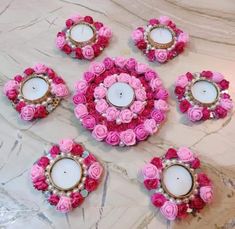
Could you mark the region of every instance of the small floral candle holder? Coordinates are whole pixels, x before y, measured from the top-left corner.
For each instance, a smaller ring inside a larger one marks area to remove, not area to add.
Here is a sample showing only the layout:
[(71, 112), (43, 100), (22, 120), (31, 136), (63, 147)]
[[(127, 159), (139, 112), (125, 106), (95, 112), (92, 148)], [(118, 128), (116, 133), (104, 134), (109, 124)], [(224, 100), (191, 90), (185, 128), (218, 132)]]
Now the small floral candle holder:
[(107, 57), (101, 62), (92, 63), (88, 71), (83, 74), (83, 79), (79, 81), (75, 84), (75, 93), (73, 100), (75, 107), (74, 111), (76, 116), (85, 128), (91, 131), (94, 138), (98, 141), (104, 141), (109, 144), (115, 146), (128, 146), (135, 145), (137, 142), (145, 140), (157, 131), (166, 118), (166, 114), (169, 108), (167, 101), (168, 94), (167, 90), (163, 87), (162, 82), (157, 73), (148, 66), (138, 62), (133, 58), (128, 59), (121, 57), (111, 58)]
[(53, 145), (48, 154), (40, 158), (31, 168), (31, 178), (34, 188), (43, 192), (48, 202), (53, 206), (55, 206), (56, 210), (63, 213), (66, 213), (80, 206), (88, 195), (90, 193), (96, 190), (101, 180), (103, 169), (101, 165), (97, 160), (94, 155), (85, 150), (82, 145), (79, 144), (70, 139), (62, 139), (58, 145)]
[(187, 73), (178, 77), (175, 84), (175, 95), (177, 96), (179, 103), (179, 108), (182, 113), (186, 113), (189, 120), (193, 122), (204, 121), (210, 119), (216, 119), (225, 118), (232, 109), (233, 107), (233, 103), (228, 93), (229, 83), (224, 77), (221, 73), (209, 71), (204, 71), (196, 73)]
[(182, 219), (186, 218), (189, 214), (193, 214), (198, 212), (203, 209), (205, 205), (211, 202), (213, 197), (213, 189), (211, 180), (205, 174), (200, 171), (200, 161), (192, 151), (186, 147), (182, 147), (177, 150), (170, 148), (162, 158), (155, 157), (147, 164), (143, 167), (140, 173), (145, 188), (151, 192), (151, 201), (154, 207), (159, 208), (164, 217), (169, 220)]
[(110, 40), (112, 36), (112, 30), (106, 26), (101, 22), (92, 20), (94, 19), (90, 16), (83, 17), (78, 14), (72, 16), (66, 20), (66, 27), (62, 31), (57, 34), (56, 43), (57, 48), (58, 48), (65, 53), (70, 56), (77, 59), (82, 59), (91, 60), (96, 57), (100, 55), (100, 54), (106, 46), (108, 46)]
[(139, 27), (135, 29), (132, 33), (132, 39), (137, 47), (146, 55), (149, 61), (153, 62), (155, 61), (159, 63), (164, 63), (172, 59), (178, 55), (183, 52), (186, 45), (188, 43), (189, 37), (187, 33), (176, 27), (175, 23), (167, 16), (161, 16), (158, 18), (154, 18), (150, 19), (146, 27)]
[(58, 106), (61, 100), (69, 94), (69, 91), (63, 79), (56, 74), (53, 69), (43, 64), (36, 64), (34, 67), (25, 69), (24, 73), (21, 75), (17, 75), (11, 80), (7, 82), (4, 86), (4, 93), (11, 102), (14, 108), (19, 112), (21, 119), (27, 121), (31, 121), (37, 119), (44, 118)]

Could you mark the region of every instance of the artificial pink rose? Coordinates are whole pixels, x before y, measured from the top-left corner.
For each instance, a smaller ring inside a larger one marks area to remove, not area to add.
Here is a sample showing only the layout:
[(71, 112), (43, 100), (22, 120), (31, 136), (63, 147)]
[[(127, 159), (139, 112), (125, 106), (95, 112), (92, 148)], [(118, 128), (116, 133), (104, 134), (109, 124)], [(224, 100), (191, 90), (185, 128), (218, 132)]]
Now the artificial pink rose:
[(135, 92), (136, 99), (141, 101), (145, 101), (147, 98), (146, 92), (145, 89), (141, 88), (142, 89), (136, 89)]
[(88, 87), (87, 81), (83, 80), (79, 80), (81, 81), (77, 81), (75, 84), (75, 90), (80, 93), (85, 94)]
[(127, 61), (124, 57), (116, 57), (115, 60), (115, 65), (120, 68), (124, 68), (125, 65)]
[(183, 88), (185, 88), (188, 84), (189, 83), (188, 79), (186, 75), (182, 75), (178, 77), (175, 83), (175, 86), (179, 86)]
[(99, 75), (103, 73), (105, 70), (105, 65), (103, 63), (99, 62), (94, 62), (90, 65), (89, 70), (89, 71), (95, 74), (95, 75)]
[(45, 172), (43, 167), (39, 166), (38, 164), (34, 164), (32, 167), (30, 172), (31, 176), (31, 180), (34, 182), (36, 182), (38, 178), (42, 177), (43, 175), (44, 177), (44, 172)]
[(75, 15), (70, 16), (70, 18), (75, 24), (84, 19), (83, 18), (82, 16), (78, 14), (73, 14)]
[(121, 111), (119, 117), (120, 118), (122, 123), (130, 123), (133, 117), (133, 113), (128, 109), (125, 109)]
[(19, 83), (18, 82), (14, 80), (11, 80), (7, 82), (4, 86), (3, 90), (5, 95), (7, 95), (8, 90), (9, 91), (16, 90), (16, 92), (19, 88)]
[(81, 104), (79, 103), (84, 103), (82, 104), (86, 103), (86, 96), (85, 98), (84, 94), (77, 93), (79, 94), (74, 95), (72, 99), (73, 99), (73, 103), (76, 105)]
[(88, 170), (88, 175), (92, 178), (96, 180), (98, 180), (100, 177), (103, 171), (103, 169), (99, 162), (95, 162), (92, 164), (91, 165)]
[(35, 188), (35, 189), (43, 191), (47, 190), (48, 186), (47, 182), (46, 181), (46, 177), (44, 176), (42, 176), (38, 178), (33, 184)]
[(104, 98), (106, 96), (107, 90), (106, 88), (102, 86), (99, 86), (95, 88), (94, 93), (94, 97), (100, 99)]
[(139, 125), (134, 128), (136, 129), (134, 129), (137, 140), (141, 141), (146, 139), (147, 138), (149, 134), (146, 130), (143, 124), (139, 124)]
[(56, 210), (62, 213), (67, 213), (72, 210), (71, 198), (70, 200), (70, 198), (65, 196), (61, 196), (57, 205), (56, 206)]
[(202, 200), (206, 203), (210, 203), (212, 201), (213, 197), (213, 190), (211, 186), (204, 186), (200, 188), (200, 196)]
[(133, 76), (132, 76), (129, 82), (130, 86), (135, 89), (137, 89), (141, 88), (141, 81), (137, 78)]
[(83, 104), (79, 104), (75, 107), (74, 111), (75, 115), (78, 119), (82, 118), (87, 115), (88, 115), (88, 111), (86, 106)]
[(71, 152), (71, 151), (73, 148), (74, 143), (72, 139), (63, 139), (59, 141), (59, 146), (61, 151), (67, 153)]
[(24, 121), (29, 121), (33, 119), (34, 117), (35, 111), (35, 107), (32, 105), (27, 105), (23, 107), (22, 107), (20, 115), (21, 119), (26, 120)]
[(154, 107), (159, 110), (164, 112), (169, 110), (169, 106), (165, 100), (159, 99), (160, 100), (155, 100), (154, 103)]
[(37, 162), (38, 165), (45, 169), (49, 164), (50, 162), (49, 158), (45, 156), (42, 156)]
[(103, 61), (103, 62), (105, 66), (105, 68), (109, 70), (109, 69), (113, 68), (114, 64), (114, 62), (112, 58), (108, 57), (106, 57)]
[(189, 41), (189, 37), (188, 33), (185, 32), (181, 32), (183, 33), (180, 33), (177, 40), (178, 42), (182, 42), (187, 43)]
[(108, 107), (106, 111), (106, 117), (108, 121), (112, 121), (116, 120), (120, 113), (120, 111), (119, 111), (114, 107)]
[(159, 193), (154, 193), (151, 197), (151, 201), (154, 206), (159, 208), (163, 206), (166, 201), (166, 200), (165, 196)]
[(156, 50), (155, 53), (156, 60), (160, 63), (163, 63), (167, 61), (167, 57), (168, 55), (166, 50)]
[(146, 131), (150, 134), (152, 134), (156, 132), (157, 130), (157, 125), (155, 120), (153, 119), (146, 119), (144, 123), (144, 127)]
[(156, 122), (158, 124), (162, 123), (165, 119), (165, 116), (163, 112), (159, 110), (156, 109), (151, 112), (151, 116)]
[(155, 18), (151, 18), (148, 23), (153, 26), (159, 24), (159, 20)]
[(53, 145), (50, 150), (51, 151), (49, 151), (52, 158), (54, 158), (60, 153), (60, 149), (58, 145)]
[(231, 99), (220, 99), (220, 106), (223, 108), (228, 111), (232, 109), (233, 107), (233, 103)]
[(64, 97), (68, 95), (69, 93), (68, 87), (64, 84), (60, 83), (61, 84), (54, 84), (50, 85), (52, 86), (52, 88), (51, 92), (57, 96), (60, 97)]
[(118, 145), (120, 142), (120, 138), (118, 132), (114, 131), (110, 131), (107, 136), (105, 140), (106, 142), (107, 143), (111, 145)]
[(161, 212), (163, 216), (169, 220), (175, 220), (176, 217), (178, 213), (178, 209), (177, 205), (173, 202), (169, 201), (166, 201), (160, 209)]
[(117, 81), (125, 83), (129, 83), (131, 79), (131, 76), (129, 74), (125, 73), (122, 73), (117, 76)]
[(135, 68), (135, 66), (137, 62), (134, 58), (129, 58), (128, 60), (127, 58), (126, 67), (128, 70), (134, 70)]
[(33, 68), (35, 72), (36, 73), (40, 74), (41, 73), (46, 73), (47, 71), (47, 66), (43, 64), (39, 63), (37, 64), (33, 67)]
[(149, 69), (148, 65), (141, 63), (137, 63), (135, 67), (135, 69), (138, 74), (142, 74), (148, 71)]
[(97, 125), (96, 125), (92, 132), (92, 136), (98, 141), (101, 141), (107, 136), (108, 132), (107, 127), (104, 125), (99, 124)]
[(86, 115), (86, 116), (82, 118), (82, 124), (85, 128), (90, 130), (94, 129), (95, 125), (96, 125), (96, 121), (94, 117), (91, 115)]
[(180, 147), (177, 152), (177, 154), (180, 160), (182, 160), (184, 162), (190, 162), (194, 161), (195, 158), (194, 155), (191, 150), (186, 147)]
[(157, 92), (155, 94), (155, 98), (157, 99), (161, 99), (166, 100), (167, 99), (169, 95), (168, 91), (164, 88), (160, 87), (162, 88), (159, 88)]
[(224, 77), (221, 73), (217, 72), (213, 72), (212, 79), (215, 83), (219, 83), (220, 82), (224, 79)]
[(160, 16), (159, 19), (160, 24), (169, 25), (167, 24), (171, 21), (169, 17), (167, 16)]
[(63, 47), (66, 43), (65, 37), (63, 36), (58, 36), (56, 39), (56, 44), (57, 48), (62, 49)]
[(157, 73), (156, 72), (152, 70), (147, 70), (149, 71), (145, 72), (145, 79), (148, 81), (150, 81), (158, 77)]
[(112, 33), (111, 29), (105, 26), (104, 26), (100, 28), (98, 32), (99, 36), (103, 36), (107, 38), (111, 38), (112, 37)]
[(130, 108), (131, 111), (137, 114), (141, 112), (142, 110), (143, 112), (144, 107), (144, 103), (140, 101), (134, 101)]
[(132, 39), (135, 43), (139, 42), (139, 41), (144, 39), (143, 32), (141, 30), (137, 29), (133, 31), (131, 35)]
[(85, 58), (89, 60), (90, 60), (94, 58), (94, 52), (93, 48), (89, 45), (85, 46), (82, 48), (82, 53), (84, 57)]
[(53, 194), (49, 196), (48, 201), (51, 205), (55, 205), (54, 206), (58, 204), (59, 200), (60, 199), (58, 195)]
[(159, 179), (160, 177), (159, 171), (156, 166), (150, 163), (146, 164), (142, 169), (142, 174), (145, 180), (146, 179)]
[(105, 87), (109, 88), (110, 87), (116, 82), (116, 76), (115, 75), (111, 75), (109, 76), (106, 78), (105, 78), (103, 83)]
[(123, 131), (120, 133), (120, 139), (122, 142), (123, 143), (128, 146), (133, 145), (136, 143), (136, 137), (134, 131), (131, 129), (127, 129), (129, 130)]
[(157, 78), (151, 79), (150, 84), (150, 88), (151, 86), (152, 90), (156, 90), (158, 87), (162, 86), (162, 82), (160, 78), (158, 76)]
[(95, 107), (98, 112), (100, 113), (104, 113), (107, 109), (109, 107), (105, 99), (101, 99), (99, 100), (98, 100)]
[(193, 122), (201, 120), (203, 116), (202, 109), (203, 108), (196, 107), (192, 107), (188, 109), (187, 114), (188, 118)]
[(83, 75), (84, 80), (88, 82), (92, 82), (94, 80), (95, 76), (93, 73), (89, 72), (85, 72)]

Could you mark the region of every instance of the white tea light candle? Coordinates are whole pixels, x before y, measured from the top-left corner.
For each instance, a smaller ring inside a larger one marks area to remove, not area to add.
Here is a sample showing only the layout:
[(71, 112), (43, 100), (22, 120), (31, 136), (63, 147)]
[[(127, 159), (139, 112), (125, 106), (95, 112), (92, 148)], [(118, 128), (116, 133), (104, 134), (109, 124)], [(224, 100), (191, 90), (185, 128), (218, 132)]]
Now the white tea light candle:
[(86, 42), (93, 38), (94, 34), (94, 33), (93, 29), (89, 25), (81, 23), (82, 24), (78, 24), (72, 27), (70, 31), (70, 35), (71, 39), (75, 41), (76, 42), (80, 43), (82, 42)]
[(167, 44), (171, 42), (172, 42), (173, 38), (171, 31), (169, 29), (162, 27), (164, 28), (160, 27), (158, 27), (153, 29), (152, 29), (150, 33), (150, 38), (155, 42), (159, 44)]

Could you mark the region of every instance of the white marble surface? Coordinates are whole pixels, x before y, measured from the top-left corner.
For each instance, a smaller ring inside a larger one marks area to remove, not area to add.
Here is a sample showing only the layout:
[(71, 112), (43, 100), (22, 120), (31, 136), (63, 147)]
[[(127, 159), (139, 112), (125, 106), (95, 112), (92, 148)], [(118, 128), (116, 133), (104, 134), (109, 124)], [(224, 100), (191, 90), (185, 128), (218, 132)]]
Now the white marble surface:
[[(78, 12), (84, 15), (91, 15), (96, 19), (101, 21), (113, 28), (114, 36), (110, 45), (98, 59), (103, 59), (106, 55), (113, 56), (123, 55), (127, 57), (132, 56), (143, 62), (147, 63), (145, 57), (135, 49), (130, 41), (130, 33), (136, 26), (145, 24), (150, 17), (165, 15), (172, 17), (180, 27), (189, 32), (191, 39), (190, 45), (184, 53), (169, 63), (161, 66), (150, 64), (160, 75), (165, 85), (171, 92), (170, 104), (171, 108), (167, 121), (158, 134), (153, 136), (146, 141), (134, 147), (128, 148), (113, 148), (102, 143), (97, 143), (78, 123), (73, 114), (73, 107), (70, 99), (64, 102), (46, 119), (29, 123), (22, 122), (1, 92), (0, 115), (0, 228), (72, 228), (126, 229), (133, 228), (140, 229), (169, 228), (235, 228), (235, 128), (234, 113), (225, 119), (218, 121), (208, 121), (201, 124), (191, 124), (184, 119), (177, 109), (172, 86), (176, 76), (187, 71), (199, 71), (205, 69), (212, 69), (223, 73), (231, 83), (230, 91), (234, 100), (235, 80), (235, 2), (231, 0), (218, 1), (154, 0), (102, 0), (79, 1), (71, 0), (0, 0), (0, 87), (15, 74), (22, 72), (25, 67), (31, 66), (35, 63), (42, 62), (49, 65), (65, 78), (72, 91), (74, 81), (81, 78), (83, 71), (88, 68), (90, 62), (73, 60), (64, 55), (55, 48), (54, 42), (57, 31), (61, 29), (66, 18), (73, 13)], [(185, 144), (199, 154), (204, 163), (203, 167), (213, 179), (215, 184), (215, 201), (211, 206), (207, 207), (199, 215), (190, 217), (184, 222), (171, 223), (166, 221), (150, 205), (149, 197), (137, 180), (137, 170), (154, 155), (162, 155), (169, 146), (179, 147)], [(40, 157), (49, 147), (52, 143), (56, 143), (63, 137), (71, 137), (81, 142), (101, 160), (106, 168), (106, 174), (98, 190), (89, 196), (82, 207), (66, 215), (59, 214), (47, 204), (40, 192), (34, 190), (29, 179), (29, 170), (34, 161)]]

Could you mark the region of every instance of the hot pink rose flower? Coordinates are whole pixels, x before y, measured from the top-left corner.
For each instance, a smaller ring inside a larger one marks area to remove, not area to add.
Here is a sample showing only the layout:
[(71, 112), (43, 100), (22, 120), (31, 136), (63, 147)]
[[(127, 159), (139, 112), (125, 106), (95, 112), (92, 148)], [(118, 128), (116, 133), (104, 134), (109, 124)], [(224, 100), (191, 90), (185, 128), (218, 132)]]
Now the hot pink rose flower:
[(117, 76), (117, 81), (127, 83), (129, 83), (131, 79), (131, 76), (129, 74), (125, 73), (122, 73)]
[(143, 112), (144, 107), (144, 103), (140, 101), (134, 101), (130, 108), (132, 112), (137, 113), (137, 114), (141, 112), (142, 110)]
[(23, 107), (22, 107), (20, 115), (21, 119), (26, 120), (24, 121), (29, 121), (33, 119), (34, 117), (35, 111), (35, 107), (31, 105), (27, 105)]
[(59, 84), (52, 84), (52, 93), (59, 97), (64, 97), (68, 95), (69, 93), (69, 91), (66, 85), (61, 83)]
[(175, 86), (179, 86), (183, 88), (185, 88), (188, 84), (189, 80), (188, 82), (188, 79), (186, 75), (182, 75), (178, 77), (176, 81)]
[(137, 29), (133, 31), (131, 35), (132, 38), (135, 43), (140, 42), (138, 41), (143, 40), (144, 36), (143, 37), (143, 32), (141, 30)]
[(91, 115), (86, 115), (86, 116), (82, 118), (82, 124), (85, 128), (90, 130), (94, 129), (95, 125), (96, 125), (96, 121), (94, 117)]
[(112, 33), (111, 29), (105, 26), (104, 26), (100, 28), (99, 32), (98, 32), (100, 36), (105, 36), (103, 37), (111, 38), (112, 37)]
[(157, 125), (155, 120), (153, 119), (146, 119), (144, 123), (144, 127), (147, 132), (151, 134), (155, 133), (157, 130)]
[(103, 73), (105, 70), (105, 65), (103, 63), (99, 62), (95, 62), (91, 64), (89, 70), (91, 72), (95, 74), (95, 75), (99, 75)]
[(137, 62), (134, 58), (129, 58), (126, 63), (126, 68), (129, 70), (134, 70), (135, 68), (135, 66)]
[(212, 79), (215, 83), (219, 83), (220, 82), (224, 79), (224, 77), (221, 73), (217, 72), (213, 72)]
[(142, 169), (142, 174), (145, 180), (146, 179), (159, 179), (160, 177), (159, 171), (156, 166), (150, 163), (146, 164)]
[(86, 97), (82, 94), (79, 93), (73, 96), (73, 102), (76, 106), (77, 105), (81, 103), (85, 103), (86, 101)]
[(52, 158), (54, 158), (60, 153), (60, 149), (58, 145), (53, 145), (50, 150), (51, 151), (49, 151)]
[(220, 99), (220, 106), (224, 108), (224, 109), (228, 111), (232, 109), (233, 107), (233, 103), (231, 99)]
[(75, 24), (84, 19), (83, 18), (82, 16), (78, 14), (73, 14), (75, 15), (70, 16), (70, 18)]
[(145, 101), (147, 98), (145, 89), (141, 88), (142, 89), (136, 89), (135, 92), (136, 99), (141, 101)]
[(166, 200), (165, 196), (159, 193), (154, 193), (151, 197), (151, 201), (154, 206), (159, 208), (163, 206), (166, 201)]
[(94, 74), (88, 71), (83, 74), (83, 79), (88, 82), (92, 82), (94, 80), (95, 76)]
[(11, 80), (7, 82), (4, 86), (3, 90), (5, 95), (7, 95), (7, 93), (8, 91), (17, 90), (19, 89), (19, 83), (18, 82), (14, 80)]
[(194, 161), (195, 158), (191, 150), (190, 150), (186, 147), (182, 147), (178, 149), (177, 154), (180, 160), (182, 160), (184, 162), (190, 162)]
[(31, 180), (34, 182), (36, 182), (37, 179), (43, 176), (44, 176), (44, 172), (45, 172), (43, 167), (39, 166), (38, 164), (34, 164), (31, 169)]
[(184, 32), (183, 32), (179, 34), (177, 41), (180, 42), (187, 43), (189, 41), (189, 37), (188, 33)]
[(75, 90), (80, 93), (85, 94), (88, 87), (88, 85), (86, 81), (84, 80), (79, 80), (81, 81), (77, 81), (75, 84)]
[(171, 21), (169, 17), (167, 16), (160, 16), (159, 19), (160, 24), (169, 25), (167, 24)]
[(92, 178), (96, 180), (98, 180), (100, 177), (103, 171), (103, 169), (99, 162), (96, 162), (92, 164), (91, 165), (88, 170), (88, 175)]
[(140, 74), (147, 72), (149, 69), (149, 67), (145, 64), (141, 63), (137, 63), (135, 67), (135, 69), (139, 75)]
[(156, 94), (155, 92), (155, 96), (157, 99), (161, 99), (166, 100), (167, 99), (169, 95), (168, 91), (164, 88), (159, 88), (157, 92)]
[(156, 72), (152, 70), (148, 70), (145, 74), (145, 79), (148, 81), (150, 81), (158, 77), (157, 73)]
[(33, 68), (35, 72), (36, 73), (40, 74), (41, 73), (46, 73), (47, 71), (47, 66), (43, 64), (39, 63), (37, 64), (33, 67)]
[(134, 129), (136, 137), (139, 141), (145, 140), (148, 136), (149, 134), (146, 130), (143, 124), (138, 125), (135, 129)]
[(85, 58), (89, 60), (93, 59), (94, 57), (94, 52), (93, 48), (89, 45), (86, 46), (82, 48), (82, 53)]
[(158, 124), (162, 123), (165, 119), (165, 116), (163, 112), (159, 110), (156, 109), (151, 112), (151, 116), (156, 122)]
[(124, 144), (128, 146), (133, 145), (136, 143), (136, 137), (134, 131), (131, 129), (127, 129), (129, 130), (123, 131), (120, 133), (120, 139)]
[(201, 120), (201, 119), (203, 116), (202, 108), (196, 107), (191, 107), (193, 108), (189, 108), (188, 112), (187, 110), (187, 115), (190, 120), (194, 122), (197, 121)]
[(156, 50), (155, 53), (156, 60), (160, 63), (163, 63), (167, 61), (167, 55), (168, 55), (166, 50)]
[(98, 100), (95, 107), (98, 112), (100, 113), (104, 113), (107, 109), (109, 107), (105, 99), (101, 99), (99, 100)]
[(105, 140), (106, 142), (107, 143), (111, 145), (118, 145), (120, 142), (120, 138), (118, 132), (114, 131), (110, 131), (107, 136)]
[(73, 148), (74, 143), (72, 139), (63, 139), (59, 141), (59, 146), (61, 151), (66, 153), (71, 152), (71, 151)]
[(56, 210), (61, 212), (62, 213), (67, 213), (72, 210), (71, 198), (70, 200), (70, 198), (65, 196), (61, 196), (57, 205), (56, 206)]
[(107, 107), (106, 113), (106, 117), (108, 121), (112, 121), (116, 120), (120, 113), (120, 111), (119, 111), (114, 107), (109, 107), (108, 109)]
[(108, 132), (107, 127), (104, 125), (99, 124), (97, 125), (96, 125), (92, 132), (92, 136), (98, 141), (101, 141), (107, 136)]
[(121, 68), (123, 68), (125, 65), (127, 61), (124, 57), (116, 57), (115, 60), (115, 65)]
[(88, 115), (88, 111), (86, 106), (83, 104), (79, 104), (75, 107), (74, 111), (75, 115), (78, 119), (82, 118), (87, 115)]
[(133, 113), (128, 109), (125, 109), (121, 111), (119, 117), (120, 118), (122, 123), (130, 123), (130, 121), (131, 121), (133, 117)]
[(150, 84), (150, 88), (151, 86), (152, 90), (156, 90), (158, 87), (162, 86), (162, 82), (160, 78), (158, 76), (157, 78), (151, 79)]
[(104, 82), (104, 86), (108, 88), (112, 86), (116, 81), (116, 76), (114, 75), (110, 75), (112, 76), (107, 76), (109, 77), (105, 78), (103, 84)]
[(104, 98), (106, 96), (107, 90), (106, 88), (102, 86), (99, 86), (95, 88), (94, 93), (94, 97), (100, 99)]
[(200, 196), (202, 200), (206, 203), (210, 203), (212, 201), (213, 197), (213, 190), (211, 186), (204, 186), (200, 188)]
[(155, 100), (154, 103), (154, 107), (159, 110), (161, 111), (165, 111), (164, 112), (169, 110), (169, 106), (165, 100), (159, 99), (160, 100)]
[(56, 39), (56, 44), (57, 48), (62, 49), (63, 47), (66, 43), (65, 37), (63, 36), (58, 36)]
[(175, 220), (176, 217), (178, 213), (178, 209), (177, 205), (173, 202), (169, 201), (166, 201), (160, 209), (161, 212), (163, 216), (169, 220)]
[(129, 82), (130, 86), (135, 89), (137, 89), (141, 88), (141, 81), (135, 77), (133, 76), (132, 76)]

